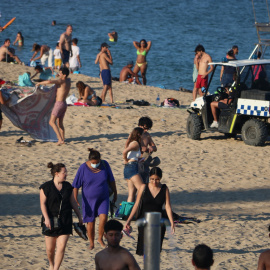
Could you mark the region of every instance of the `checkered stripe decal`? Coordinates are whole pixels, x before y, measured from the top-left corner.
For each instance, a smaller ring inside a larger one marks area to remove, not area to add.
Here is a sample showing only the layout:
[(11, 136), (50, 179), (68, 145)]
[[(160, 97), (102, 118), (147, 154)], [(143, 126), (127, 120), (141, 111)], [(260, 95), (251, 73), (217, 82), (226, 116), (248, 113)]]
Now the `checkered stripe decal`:
[(267, 106), (248, 105), (247, 105), (240, 105), (239, 107), (238, 105), (237, 112), (238, 114), (251, 115), (258, 116), (269, 117), (269, 107)]

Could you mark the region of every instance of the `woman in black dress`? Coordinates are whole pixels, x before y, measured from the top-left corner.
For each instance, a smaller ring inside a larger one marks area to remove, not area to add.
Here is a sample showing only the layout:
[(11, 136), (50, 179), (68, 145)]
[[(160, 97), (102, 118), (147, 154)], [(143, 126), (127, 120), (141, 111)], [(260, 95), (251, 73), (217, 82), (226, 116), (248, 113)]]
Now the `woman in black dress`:
[[(125, 226), (125, 229), (130, 230), (130, 224), (134, 216), (137, 211), (141, 198), (142, 200), (142, 204), (141, 211), (139, 214), (138, 218), (143, 218), (146, 212), (162, 212), (162, 208), (165, 202), (165, 208), (169, 219), (171, 224), (171, 232), (174, 233), (174, 224), (171, 206), (169, 190), (166, 184), (162, 184), (160, 183), (162, 176), (162, 170), (158, 167), (153, 167), (150, 172), (149, 184), (143, 185), (142, 186), (139, 191), (134, 206), (128, 219)], [(143, 245), (144, 245), (144, 227), (139, 227), (138, 241), (136, 254), (140, 255), (144, 255)], [(166, 227), (162, 226), (161, 235), (161, 244), (160, 251), (161, 249), (163, 240), (165, 233), (165, 228)]]
[[(42, 232), (45, 236), (46, 249), (50, 267), (49, 269), (59, 269), (64, 256), (65, 248), (70, 234), (72, 234), (72, 210), (73, 208), (79, 220), (79, 224), (83, 224), (82, 218), (73, 194), (73, 189), (70, 183), (66, 182), (67, 172), (64, 164), (60, 163), (54, 165), (52, 162), (48, 163), (48, 168), (51, 168), (51, 173), (54, 178), (50, 181), (46, 182), (40, 186), (40, 203), (42, 214)], [(59, 228), (53, 228), (52, 219), (59, 216), (60, 224)], [(56, 245), (58, 247), (55, 254)]]

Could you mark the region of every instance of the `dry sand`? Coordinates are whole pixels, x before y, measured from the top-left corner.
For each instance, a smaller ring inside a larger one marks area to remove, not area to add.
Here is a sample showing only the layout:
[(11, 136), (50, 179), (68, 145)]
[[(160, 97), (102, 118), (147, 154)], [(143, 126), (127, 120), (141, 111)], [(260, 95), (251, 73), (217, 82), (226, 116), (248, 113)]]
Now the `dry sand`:
[[(263, 147), (253, 147), (245, 145), (241, 139), (227, 139), (220, 133), (203, 133), (201, 141), (194, 141), (186, 138), (186, 119), (188, 115), (186, 108), (192, 98), (191, 94), (145, 86), (139, 86), (113, 83), (113, 90), (116, 102), (123, 102), (127, 99), (144, 99), (153, 104), (159, 92), (161, 100), (170, 97), (180, 100), (182, 107), (178, 109), (133, 106), (133, 109), (124, 109), (89, 107), (69, 107), (65, 118), (66, 136), (68, 144), (59, 147), (54, 143), (35, 143), (32, 147), (18, 146), (14, 142), (21, 136), (28, 140), (32, 139), (26, 133), (13, 126), (5, 116), (1, 132), (0, 189), (1, 269), (48, 269), (48, 263), (45, 250), (45, 245), (40, 226), (39, 187), (42, 183), (52, 179), (46, 166), (49, 161), (65, 163), (69, 172), (68, 180), (71, 184), (79, 165), (86, 161), (88, 155), (87, 148), (94, 147), (102, 153), (102, 158), (109, 161), (116, 179), (118, 194), (118, 204), (127, 197), (127, 185), (123, 177), (122, 151), (129, 133), (136, 125), (141, 116), (150, 116), (154, 123), (151, 133), (158, 148), (157, 154), (162, 162), (160, 166), (164, 172), (163, 182), (167, 184), (170, 190), (173, 209), (176, 213), (199, 218), (203, 222), (195, 225), (191, 224), (178, 226), (173, 237), (166, 236), (161, 254), (161, 269), (193, 269), (191, 265), (192, 250), (197, 243), (205, 243), (213, 249), (215, 262), (212, 269), (255, 269), (259, 254), (269, 246), (267, 227), (269, 223), (269, 142)], [(96, 243), (95, 249), (90, 252), (87, 248), (88, 244), (75, 234), (70, 237), (61, 269), (94, 269), (94, 255), (102, 248)], [(17, 80), (18, 76), (26, 71), (34, 72), (33, 68), (0, 63), (0, 79)], [(75, 84), (78, 80), (82, 80), (96, 90), (99, 96), (103, 87), (99, 79), (85, 76), (72, 74), (72, 92), (77, 95)], [(143, 270), (143, 259), (135, 254), (137, 242), (125, 236), (121, 243), (134, 255)], [(134, 225), (133, 235), (137, 238), (137, 230)]]

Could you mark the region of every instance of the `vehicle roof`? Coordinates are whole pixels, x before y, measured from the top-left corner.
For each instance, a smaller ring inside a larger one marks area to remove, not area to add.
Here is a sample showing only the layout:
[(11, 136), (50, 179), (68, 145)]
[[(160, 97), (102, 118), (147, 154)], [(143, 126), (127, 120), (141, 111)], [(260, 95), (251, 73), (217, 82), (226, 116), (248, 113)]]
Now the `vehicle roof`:
[(218, 65), (227, 66), (240, 67), (254, 65), (266, 64), (270, 64), (270, 59), (247, 59), (245, 60), (235, 60), (227, 62), (214, 62), (207, 64), (210, 65)]

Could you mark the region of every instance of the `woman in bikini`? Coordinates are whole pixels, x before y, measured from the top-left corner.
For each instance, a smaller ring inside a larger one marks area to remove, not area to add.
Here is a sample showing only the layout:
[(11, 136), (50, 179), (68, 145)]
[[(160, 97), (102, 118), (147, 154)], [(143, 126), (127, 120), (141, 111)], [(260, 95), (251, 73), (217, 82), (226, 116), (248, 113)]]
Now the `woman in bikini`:
[[(49, 46), (45, 45), (40, 45), (36, 43), (34, 43), (32, 49), (33, 52), (34, 50), (34, 53), (31, 59), (30, 58), (30, 63), (31, 61), (35, 61), (39, 59), (40, 59), (41, 63), (41, 65), (45, 66), (45, 63), (47, 59), (48, 61), (48, 67), (52, 67), (53, 63), (53, 52), (51, 48)], [(34, 57), (39, 53), (40, 53), (39, 57)]]
[(96, 96), (96, 92), (89, 86), (85, 84), (81, 81), (78, 81), (76, 84), (76, 86), (79, 92), (79, 97), (78, 102), (81, 102), (86, 103), (91, 106), (100, 106), (102, 101), (101, 100), (100, 98)]
[(16, 39), (13, 43), (14, 46), (18, 41), (18, 46), (20, 46), (20, 47), (24, 45), (24, 37), (23, 37), (21, 32), (18, 32), (16, 38)]
[(143, 39), (139, 42), (134, 41), (133, 44), (134, 46), (137, 50), (137, 57), (135, 66), (133, 71), (136, 75), (137, 74), (140, 72), (141, 72), (142, 80), (144, 85), (146, 85), (146, 75), (147, 67), (146, 56), (149, 51), (151, 47), (151, 41), (145, 42), (147, 41)]

